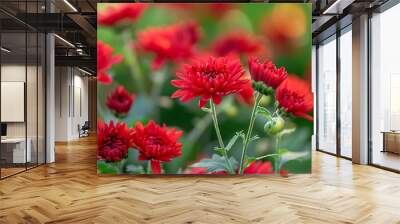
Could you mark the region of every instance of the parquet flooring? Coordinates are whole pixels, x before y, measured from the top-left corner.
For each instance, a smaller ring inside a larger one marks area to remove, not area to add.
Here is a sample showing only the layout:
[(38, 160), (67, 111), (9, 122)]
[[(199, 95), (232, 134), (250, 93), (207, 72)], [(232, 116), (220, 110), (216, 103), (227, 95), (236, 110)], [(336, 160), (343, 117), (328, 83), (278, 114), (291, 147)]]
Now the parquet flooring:
[(4, 167), (2, 168), (1, 169), (1, 174), (3, 178), (3, 176), (6, 177), (12, 175), (16, 173), (21, 172), (25, 170), (25, 167), (21, 168), (7, 168), (9, 167), (5, 168)]
[(313, 173), (309, 175), (295, 175), (285, 178), (272, 176), (256, 177), (170, 177), (97, 176), (95, 164), (96, 140), (92, 137), (67, 144), (58, 144), (56, 148), (57, 163), (40, 167), (7, 179), (0, 181), (0, 223), (143, 223), (273, 223), (364, 223), (379, 224), (400, 223), (400, 175), (368, 166), (352, 165), (350, 161), (339, 159), (316, 151), (313, 156)]

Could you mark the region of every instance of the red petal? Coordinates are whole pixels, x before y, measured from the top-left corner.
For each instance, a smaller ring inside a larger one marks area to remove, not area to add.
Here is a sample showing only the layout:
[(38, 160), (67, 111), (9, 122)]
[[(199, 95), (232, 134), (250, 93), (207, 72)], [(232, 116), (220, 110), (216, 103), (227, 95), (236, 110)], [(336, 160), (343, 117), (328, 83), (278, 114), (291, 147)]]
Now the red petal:
[(156, 57), (151, 64), (151, 68), (154, 70), (156, 70), (160, 69), (165, 62), (165, 59), (160, 57)]
[(202, 97), (199, 101), (199, 106), (200, 108), (204, 107), (209, 99), (209, 97)]
[(218, 105), (219, 104), (221, 103), (222, 99), (222, 97), (220, 96), (213, 96), (213, 102)]
[(271, 174), (272, 172), (272, 166), (270, 162), (264, 162), (259, 168), (259, 174)]
[(112, 83), (112, 78), (111, 76), (104, 73), (100, 73), (97, 78), (100, 83), (106, 85), (108, 85)]
[(288, 177), (288, 173), (289, 174), (287, 170), (280, 170), (279, 172), (282, 177)]
[(180, 90), (178, 90), (174, 92), (171, 96), (171, 98), (178, 98), (183, 96), (184, 95), (184, 91)]
[(117, 56), (113, 56), (111, 60), (111, 64), (115, 64), (119, 63), (123, 60), (123, 56), (121, 55), (115, 55)]
[(173, 86), (178, 87), (182, 87), (187, 83), (182, 80), (172, 80), (171, 83)]
[(298, 112), (296, 113), (292, 113), (296, 116), (301, 117), (309, 121), (313, 121), (313, 117), (310, 115), (306, 113)]

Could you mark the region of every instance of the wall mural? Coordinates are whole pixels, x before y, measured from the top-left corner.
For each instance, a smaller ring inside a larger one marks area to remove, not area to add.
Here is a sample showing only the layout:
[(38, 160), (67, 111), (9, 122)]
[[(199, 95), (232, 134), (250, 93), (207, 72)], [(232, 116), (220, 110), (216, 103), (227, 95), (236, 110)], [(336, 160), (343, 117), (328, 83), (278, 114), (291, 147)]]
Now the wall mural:
[(191, 174), (230, 175), (234, 174), (283, 175), (311, 172), (311, 138), (313, 131), (313, 94), (311, 90), (311, 4), (219, 3), (188, 4), (176, 3), (98, 3), (98, 10), (98, 135), (97, 168), (99, 174)]

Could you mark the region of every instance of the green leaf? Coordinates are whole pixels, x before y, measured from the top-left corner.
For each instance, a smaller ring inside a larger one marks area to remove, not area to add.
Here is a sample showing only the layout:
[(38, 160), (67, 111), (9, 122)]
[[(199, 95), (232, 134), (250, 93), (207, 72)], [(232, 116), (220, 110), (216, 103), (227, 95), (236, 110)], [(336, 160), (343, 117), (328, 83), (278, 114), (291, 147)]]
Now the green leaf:
[(132, 164), (130, 164), (126, 166), (125, 169), (125, 173), (132, 174), (144, 174), (145, 172), (142, 166), (136, 166)]
[(182, 168), (179, 168), (176, 172), (176, 174), (184, 174), (184, 170), (183, 172)]
[(204, 107), (202, 107), (201, 110), (205, 112), (210, 113), (212, 112), (210, 108)]
[(245, 136), (243, 132), (244, 131), (240, 131), (238, 132), (231, 138), (226, 147), (225, 146), (226, 151), (229, 151), (236, 142), (239, 137), (243, 138), (241, 139), (245, 138)]
[(306, 151), (302, 152), (293, 152), (287, 151), (283, 153), (282, 153), (279, 160), (279, 167), (281, 167), (285, 164), (290, 161), (297, 160), (304, 160), (308, 158), (309, 154), (310, 153)]
[(253, 162), (257, 160), (257, 158), (255, 157), (248, 157), (244, 160), (246, 161), (245, 167), (246, 167)]
[(252, 137), (249, 139), (249, 143), (250, 142), (254, 141), (260, 138), (258, 135), (256, 135)]
[(118, 169), (112, 163), (108, 163), (105, 161), (97, 161), (97, 165), (98, 173), (101, 174), (118, 174)]
[(219, 147), (214, 147), (213, 150), (217, 152), (221, 155), (225, 154), (224, 153), (224, 149)]
[(269, 110), (263, 107), (259, 106), (257, 106), (257, 114), (261, 114), (262, 115), (269, 120), (273, 119), (272, 118), (271, 114)]
[(256, 160), (259, 160), (270, 157), (274, 157), (275, 160), (275, 157), (279, 157), (281, 155), (279, 154), (269, 154), (267, 155), (261, 156), (256, 158)]
[(294, 127), (295, 128), (285, 129), (283, 130), (277, 134), (277, 137), (281, 137), (285, 135), (291, 134), (291, 133), (295, 132), (296, 128)]
[(278, 149), (278, 154), (281, 155), (282, 155), (289, 152), (289, 150), (285, 148), (282, 148)]
[[(224, 157), (213, 153), (212, 158), (208, 159), (204, 159), (197, 163), (191, 165), (190, 167), (195, 168), (205, 168), (207, 169), (206, 172), (215, 172), (224, 171), (229, 172), (226, 162)], [(238, 165), (238, 162), (232, 157), (229, 159), (234, 169), (236, 169)]]

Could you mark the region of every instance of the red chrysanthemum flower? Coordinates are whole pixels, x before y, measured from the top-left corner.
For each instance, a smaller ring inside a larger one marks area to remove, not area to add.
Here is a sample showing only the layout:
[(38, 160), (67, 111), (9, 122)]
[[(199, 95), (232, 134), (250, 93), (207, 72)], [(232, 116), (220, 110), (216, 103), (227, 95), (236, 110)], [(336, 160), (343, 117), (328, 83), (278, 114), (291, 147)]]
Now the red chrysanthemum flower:
[(244, 74), (244, 70), (238, 59), (222, 57), (220, 58), (208, 57), (195, 61), (189, 65), (184, 65), (182, 70), (177, 72), (176, 74), (179, 79), (171, 81), (172, 85), (179, 88), (171, 97), (174, 98), (180, 98), (181, 102), (186, 102), (196, 97), (200, 97), (199, 106), (202, 107), (211, 99), (215, 104), (219, 104), (222, 100), (222, 97), (231, 94), (239, 93), (248, 85), (249, 81)]
[(119, 161), (126, 157), (128, 152), (128, 148), (131, 146), (130, 139), (130, 129), (128, 129), (125, 123), (121, 123), (119, 122), (115, 124), (111, 120), (109, 124), (107, 124), (100, 121), (98, 123), (97, 142), (98, 140), (98, 156), (103, 159), (107, 161), (113, 161), (111, 162)]
[(107, 99), (106, 103), (107, 107), (115, 113), (120, 116), (126, 115), (129, 111), (135, 99), (135, 95), (131, 94), (122, 86), (118, 86)]
[(255, 37), (249, 35), (245, 33), (232, 33), (222, 36), (216, 40), (213, 46), (213, 50), (217, 56), (226, 56), (231, 54), (239, 56), (244, 55), (248, 56), (260, 54), (265, 51), (264, 47), (261, 41)]
[(272, 174), (273, 172), (272, 164), (270, 162), (254, 161), (256, 162), (252, 162), (248, 167), (244, 169), (243, 174)]
[(113, 51), (114, 49), (110, 46), (98, 40), (97, 45), (97, 68), (98, 76), (97, 78), (100, 83), (104, 84), (108, 84), (112, 83), (112, 77), (107, 73), (108, 71), (112, 66), (114, 64), (121, 62), (123, 58), (122, 55), (113, 55)]
[(283, 107), (285, 111), (291, 113), (295, 116), (302, 117), (312, 122), (313, 118), (307, 113), (313, 110), (313, 95), (310, 89), (310, 85), (305, 81), (297, 77), (293, 76), (289, 76), (276, 90), (275, 97), (281, 107)]
[(136, 124), (131, 135), (131, 137), (134, 147), (140, 152), (139, 160), (150, 160), (152, 167), (152, 173), (160, 173), (161, 169), (160, 162), (168, 162), (182, 154), (181, 147), (182, 149), (182, 144), (178, 142), (178, 141), (182, 134), (182, 131), (179, 131), (174, 128), (168, 128), (166, 125), (162, 126), (157, 125), (154, 121), (150, 120), (146, 126), (139, 122)]
[(107, 26), (113, 26), (120, 23), (124, 23), (135, 22), (140, 16), (143, 12), (147, 5), (142, 3), (123, 3), (119, 4), (114, 4), (108, 7), (103, 11), (99, 12), (98, 24), (100, 25)]
[(200, 33), (199, 28), (197, 24), (192, 22), (187, 23), (175, 25), (164, 27), (154, 27), (137, 33), (138, 44), (137, 47), (145, 51), (151, 52), (155, 54), (155, 58), (152, 63), (152, 69), (158, 69), (168, 60), (176, 62), (179, 61), (184, 60), (192, 56), (194, 52), (194, 46), (198, 41), (200, 37)]
[(250, 73), (253, 80), (257, 82), (263, 82), (267, 87), (271, 87), (275, 89), (287, 78), (288, 74), (285, 68), (284, 67), (276, 68), (275, 63), (274, 65), (271, 61), (267, 60), (263, 63), (260, 62), (257, 58), (251, 57), (248, 62), (249, 66)]

